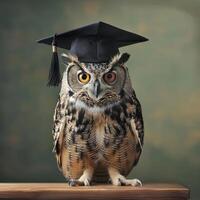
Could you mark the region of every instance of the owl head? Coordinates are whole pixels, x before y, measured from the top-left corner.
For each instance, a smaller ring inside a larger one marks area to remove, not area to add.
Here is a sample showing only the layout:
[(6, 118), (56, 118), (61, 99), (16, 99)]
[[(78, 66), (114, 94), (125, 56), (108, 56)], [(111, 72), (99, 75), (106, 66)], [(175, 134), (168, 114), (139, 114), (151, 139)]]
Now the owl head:
[(116, 103), (120, 100), (120, 96), (126, 80), (127, 72), (126, 68), (124, 64), (129, 58), (129, 54), (126, 53), (122, 54), (118, 54), (112, 58), (109, 62), (105, 63), (84, 63), (80, 62), (76, 56), (69, 54), (62, 54), (63, 61), (66, 66), (66, 70), (63, 77), (62, 84), (62, 92), (68, 92), (70, 97), (76, 102), (77, 106), (86, 107), (90, 108), (93, 107), (100, 108), (104, 108), (111, 105)]

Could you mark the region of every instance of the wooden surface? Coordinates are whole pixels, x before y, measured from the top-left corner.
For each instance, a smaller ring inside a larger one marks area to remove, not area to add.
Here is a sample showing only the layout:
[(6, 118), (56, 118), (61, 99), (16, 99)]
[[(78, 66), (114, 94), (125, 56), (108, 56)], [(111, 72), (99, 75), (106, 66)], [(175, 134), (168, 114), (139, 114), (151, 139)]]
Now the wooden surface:
[(90, 200), (94, 199), (95, 200), (104, 200), (109, 199), (115, 200), (119, 199), (124, 200), (183, 200), (189, 199), (189, 189), (183, 186), (176, 184), (144, 184), (142, 187), (120, 186), (105, 185), (74, 187), (70, 187), (65, 183), (0, 183), (0, 199), (54, 199), (58, 200), (62, 199), (71, 200), (77, 199), (86, 200), (84, 199)]

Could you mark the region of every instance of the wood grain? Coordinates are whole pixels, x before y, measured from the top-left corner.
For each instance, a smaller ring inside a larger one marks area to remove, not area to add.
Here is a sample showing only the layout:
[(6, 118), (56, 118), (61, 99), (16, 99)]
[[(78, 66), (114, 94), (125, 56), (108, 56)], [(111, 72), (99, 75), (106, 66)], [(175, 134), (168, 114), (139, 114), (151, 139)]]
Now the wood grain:
[(189, 189), (184, 186), (176, 184), (145, 184), (141, 187), (122, 186), (102, 185), (75, 187), (70, 187), (65, 183), (0, 183), (0, 199), (40, 199), (73, 200), (77, 199), (86, 200), (93, 200), (91, 199), (100, 200), (104, 200), (108, 199), (117, 200), (175, 200), (189, 200)]

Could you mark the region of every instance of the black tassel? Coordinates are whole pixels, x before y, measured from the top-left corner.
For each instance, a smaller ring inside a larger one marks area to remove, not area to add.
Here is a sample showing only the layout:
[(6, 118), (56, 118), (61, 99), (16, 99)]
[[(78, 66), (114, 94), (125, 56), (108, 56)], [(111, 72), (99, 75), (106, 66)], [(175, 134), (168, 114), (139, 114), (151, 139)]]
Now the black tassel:
[(51, 86), (58, 86), (61, 81), (61, 78), (59, 66), (59, 60), (57, 51), (56, 40), (56, 35), (55, 33), (52, 43), (52, 50), (53, 52), (51, 62), (51, 66), (49, 71), (48, 84), (46, 85)]

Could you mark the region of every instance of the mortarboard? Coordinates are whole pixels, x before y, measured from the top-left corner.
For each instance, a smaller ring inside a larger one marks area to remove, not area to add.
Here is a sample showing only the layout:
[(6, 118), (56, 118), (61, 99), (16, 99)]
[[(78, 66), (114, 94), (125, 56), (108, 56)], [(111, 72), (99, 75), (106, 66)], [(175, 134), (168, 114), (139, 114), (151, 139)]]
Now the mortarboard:
[(38, 43), (49, 44), (47, 45), (52, 45), (53, 55), (52, 57), (51, 68), (49, 72), (49, 79), (48, 86), (57, 86), (60, 82), (61, 78), (60, 77), (59, 65), (57, 51), (57, 47), (63, 48), (69, 50), (70, 53), (77, 56), (80, 62), (93, 63), (100, 63), (107, 62), (115, 55), (119, 53), (119, 48), (125, 46), (141, 42), (147, 41), (148, 39), (144, 37), (134, 33), (126, 31), (103, 22), (98, 22), (85, 26), (66, 32), (53, 35), (55, 36), (45, 38), (38, 41)]

